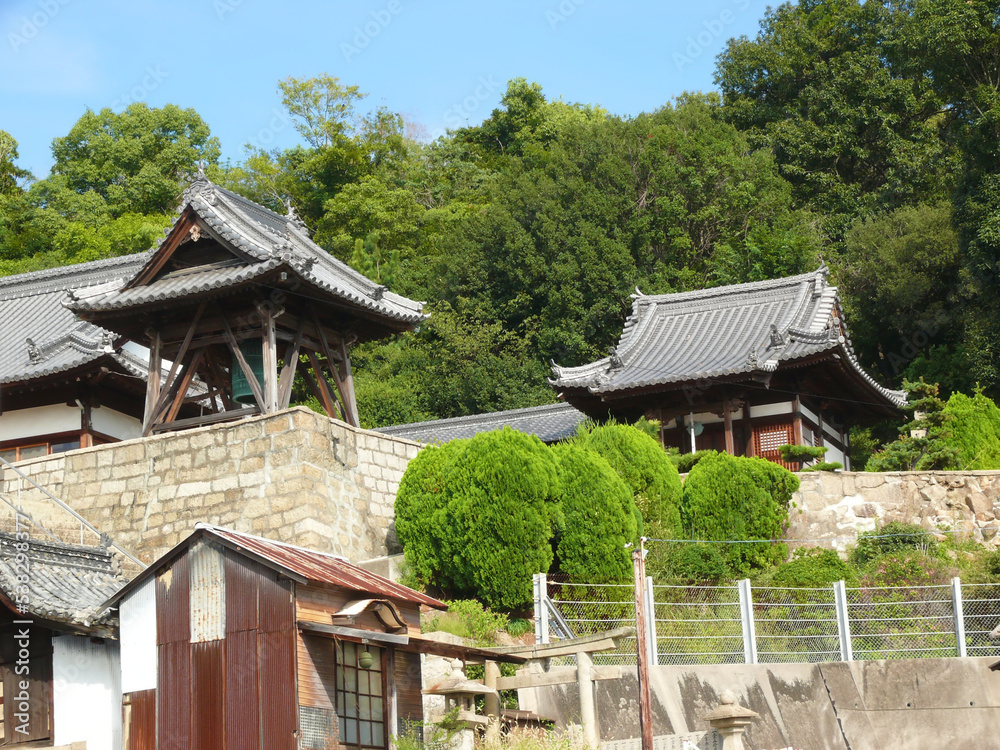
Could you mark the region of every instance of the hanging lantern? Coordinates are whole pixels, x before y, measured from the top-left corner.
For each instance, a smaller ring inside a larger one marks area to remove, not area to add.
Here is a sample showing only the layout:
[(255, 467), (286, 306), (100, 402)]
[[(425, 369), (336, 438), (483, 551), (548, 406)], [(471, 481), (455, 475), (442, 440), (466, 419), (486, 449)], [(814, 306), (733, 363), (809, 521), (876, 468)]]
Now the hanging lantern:
[(371, 668), (373, 664), (373, 655), (369, 651), (367, 645), (365, 645), (364, 650), (359, 656), (358, 660), (358, 664), (360, 668), (367, 670)]
[[(255, 404), (256, 400), (251, 387), (236, 356), (234, 354), (231, 371), (231, 379), (233, 400), (240, 404), (249, 405)], [(259, 384), (263, 382), (263, 358), (262, 343), (259, 338), (250, 338), (239, 341), (239, 348)]]

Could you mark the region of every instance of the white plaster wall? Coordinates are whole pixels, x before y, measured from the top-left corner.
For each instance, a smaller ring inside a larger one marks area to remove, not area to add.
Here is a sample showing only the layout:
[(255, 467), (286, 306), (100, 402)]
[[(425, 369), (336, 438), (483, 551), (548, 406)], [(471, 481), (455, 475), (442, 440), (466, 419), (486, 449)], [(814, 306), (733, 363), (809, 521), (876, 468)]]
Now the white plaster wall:
[(781, 402), (772, 404), (754, 405), (750, 406), (750, 419), (789, 414), (787, 415), (791, 415), (793, 408), (793, 402)]
[(67, 745), (77, 742), (85, 742), (87, 750), (121, 750), (122, 742), (120, 660), (118, 644), (110, 639), (95, 644), (89, 637), (66, 635), (53, 638), (53, 683), (54, 745)]
[(847, 465), (845, 458), (844, 453), (834, 445), (827, 443), (826, 446), (828, 449), (823, 459), (825, 462), (839, 462), (846, 467)]
[(81, 411), (79, 407), (59, 404), (3, 412), (0, 416), (0, 441), (13, 440), (81, 429)]
[(150, 578), (121, 601), (120, 614), (121, 673), (122, 693), (128, 693), (157, 688), (156, 610), (155, 599), (155, 578)]
[(123, 440), (141, 437), (142, 433), (142, 422), (138, 419), (106, 407), (101, 407), (91, 410), (91, 421), (93, 429), (98, 432)]

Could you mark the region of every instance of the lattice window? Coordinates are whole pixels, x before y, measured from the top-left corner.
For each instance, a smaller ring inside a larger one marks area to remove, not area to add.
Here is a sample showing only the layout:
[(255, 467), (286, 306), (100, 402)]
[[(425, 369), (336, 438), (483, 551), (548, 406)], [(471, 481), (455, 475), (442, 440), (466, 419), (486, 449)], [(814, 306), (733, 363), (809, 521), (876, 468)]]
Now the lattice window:
[(787, 430), (781, 429), (782, 430), (761, 431), (759, 434), (759, 443), (761, 452), (772, 452), (777, 451), (780, 446), (787, 444)]

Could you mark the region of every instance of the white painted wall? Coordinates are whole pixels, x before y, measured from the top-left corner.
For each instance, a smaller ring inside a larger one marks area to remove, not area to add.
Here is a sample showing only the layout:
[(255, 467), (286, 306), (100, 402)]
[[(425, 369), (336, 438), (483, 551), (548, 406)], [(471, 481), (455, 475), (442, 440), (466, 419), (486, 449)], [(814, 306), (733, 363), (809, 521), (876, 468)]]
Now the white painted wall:
[(155, 577), (151, 577), (121, 601), (119, 613), (120, 619), (121, 669), (122, 693), (128, 693), (157, 688), (156, 608), (155, 601)]
[(66, 635), (53, 638), (53, 681), (54, 745), (67, 745), (77, 742), (85, 742), (87, 750), (121, 750), (122, 742), (120, 659), (118, 644), (113, 639), (94, 644), (89, 637)]
[(142, 433), (142, 422), (138, 419), (106, 407), (99, 407), (91, 410), (91, 421), (93, 429), (98, 432), (123, 440), (141, 437)]
[(68, 406), (63, 403), (3, 412), (0, 416), (0, 441), (14, 440), (81, 429), (81, 409), (77, 406)]
[(779, 403), (756, 405), (750, 406), (750, 413), (751, 419), (781, 415), (791, 415), (794, 407), (794, 402), (779, 402)]

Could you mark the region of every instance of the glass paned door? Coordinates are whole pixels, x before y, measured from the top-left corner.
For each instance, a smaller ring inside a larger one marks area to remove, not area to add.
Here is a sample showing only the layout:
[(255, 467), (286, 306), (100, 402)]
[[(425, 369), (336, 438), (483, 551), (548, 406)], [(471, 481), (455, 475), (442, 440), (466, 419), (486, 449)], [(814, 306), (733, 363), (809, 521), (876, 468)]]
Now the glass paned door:
[[(337, 711), (341, 745), (363, 748), (386, 749), (385, 704), (385, 688), (384, 650), (373, 646), (339, 641), (336, 675), (337, 685)], [(368, 660), (365, 651), (371, 657), (371, 666), (366, 669), (360, 665)]]

